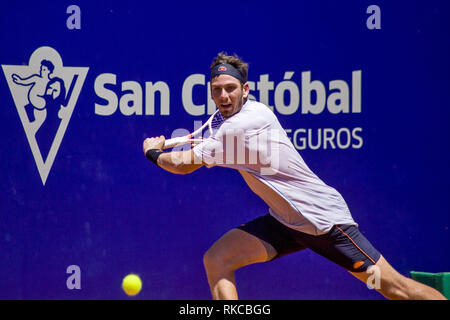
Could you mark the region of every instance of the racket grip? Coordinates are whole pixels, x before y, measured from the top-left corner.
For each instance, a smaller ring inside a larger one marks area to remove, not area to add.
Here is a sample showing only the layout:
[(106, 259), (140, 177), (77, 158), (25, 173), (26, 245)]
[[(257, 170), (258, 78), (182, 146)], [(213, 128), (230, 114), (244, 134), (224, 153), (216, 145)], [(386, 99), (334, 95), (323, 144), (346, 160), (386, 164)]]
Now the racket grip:
[(189, 142), (189, 140), (185, 137), (178, 137), (174, 138), (165, 140), (165, 145), (164, 143), (163, 149), (172, 148), (176, 146), (185, 144)]

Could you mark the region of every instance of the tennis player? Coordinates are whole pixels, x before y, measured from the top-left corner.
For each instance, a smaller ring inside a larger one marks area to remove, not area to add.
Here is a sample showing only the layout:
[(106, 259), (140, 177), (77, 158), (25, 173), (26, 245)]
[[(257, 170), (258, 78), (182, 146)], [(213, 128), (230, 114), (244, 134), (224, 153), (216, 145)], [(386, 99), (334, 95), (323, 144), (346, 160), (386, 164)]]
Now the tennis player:
[(438, 291), (404, 276), (394, 270), (378, 251), (360, 232), (343, 198), (338, 191), (327, 185), (310, 170), (287, 136), (273, 112), (263, 104), (248, 99), (250, 86), (247, 82), (248, 65), (238, 57), (220, 53), (211, 64), (211, 95), (220, 112), (221, 119), (212, 134), (201, 143), (189, 150), (168, 152), (163, 152), (164, 136), (144, 139), (143, 150), (148, 159), (163, 169), (176, 174), (186, 174), (203, 167), (221, 166), (238, 170), (252, 191), (264, 200), (269, 207), (269, 213), (228, 231), (210, 247), (204, 256), (204, 264), (213, 299), (238, 299), (234, 271), (250, 264), (269, 261), (308, 248), (347, 270), (355, 277), (367, 284), (374, 276), (379, 277), (373, 283), (376, 290), (388, 299), (446, 299)]

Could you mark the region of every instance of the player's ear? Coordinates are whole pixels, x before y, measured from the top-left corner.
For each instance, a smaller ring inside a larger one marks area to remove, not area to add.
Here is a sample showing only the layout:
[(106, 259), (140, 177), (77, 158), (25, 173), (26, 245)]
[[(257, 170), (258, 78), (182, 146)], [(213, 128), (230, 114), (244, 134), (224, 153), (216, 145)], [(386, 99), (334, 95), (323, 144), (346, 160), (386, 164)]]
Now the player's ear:
[(243, 98), (246, 99), (248, 97), (250, 89), (249, 90), (249, 85), (247, 81), (243, 86)]

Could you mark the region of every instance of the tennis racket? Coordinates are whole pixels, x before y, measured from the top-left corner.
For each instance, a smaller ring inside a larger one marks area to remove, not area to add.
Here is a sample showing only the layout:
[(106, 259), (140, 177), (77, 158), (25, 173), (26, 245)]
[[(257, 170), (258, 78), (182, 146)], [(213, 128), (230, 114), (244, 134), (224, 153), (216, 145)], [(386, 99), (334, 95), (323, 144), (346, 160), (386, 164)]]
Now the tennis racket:
[(208, 128), (210, 135), (214, 132), (212, 131), (225, 120), (219, 112), (219, 110), (216, 110), (204, 124), (199, 128), (193, 132), (187, 135), (173, 138), (165, 140), (165, 145), (164, 143), (163, 149), (173, 148), (174, 147), (191, 143), (199, 143), (203, 141), (203, 139), (201, 136), (197, 138), (195, 137), (200, 136), (204, 129)]

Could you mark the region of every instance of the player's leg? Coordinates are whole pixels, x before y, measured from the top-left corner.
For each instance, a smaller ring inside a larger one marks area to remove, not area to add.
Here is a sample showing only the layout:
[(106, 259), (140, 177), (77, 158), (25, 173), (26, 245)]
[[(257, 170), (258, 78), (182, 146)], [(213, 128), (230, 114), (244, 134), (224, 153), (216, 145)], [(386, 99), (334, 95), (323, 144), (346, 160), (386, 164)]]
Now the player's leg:
[(392, 299), (445, 299), (445, 297), (436, 290), (413, 280), (403, 276), (394, 269), (362, 234), (355, 225), (335, 225), (328, 233), (320, 236), (301, 235), (302, 240), (309, 248), (348, 270), (353, 275), (366, 284), (373, 282), (375, 289), (387, 298)]
[(303, 244), (296, 241), (291, 234), (291, 230), (279, 222), (268, 214), (263, 216), (259, 217), (228, 232), (224, 236), (214, 243), (204, 256), (204, 263), (213, 298), (216, 299), (237, 299), (237, 292), (235, 283), (234, 270), (250, 264), (272, 260), (293, 252), (296, 252), (306, 248)]
[(246, 265), (255, 263), (268, 261), (275, 257), (277, 252), (270, 244), (245, 231), (236, 228), (229, 231), (213, 244), (209, 250), (204, 254), (204, 264), (213, 300), (224, 299), (229, 300), (238, 298), (235, 282), (235, 278), (234, 274), (235, 270)]
[[(381, 256), (375, 265), (376, 270), (370, 268), (368, 272), (349, 272), (360, 280), (367, 284), (369, 281), (375, 283), (379, 282), (379, 287), (374, 286), (375, 289), (388, 299), (395, 299), (397, 300), (402, 299), (423, 300), (421, 299), (437, 300), (446, 299), (441, 293), (433, 288), (413, 280), (404, 276), (399, 273)], [(379, 279), (371, 279), (375, 277), (379, 277)]]
[(309, 244), (310, 248), (345, 268), (353, 275), (365, 283), (369, 280), (375, 284), (374, 288), (384, 296), (390, 299), (445, 299), (445, 297), (436, 290), (432, 288), (405, 277), (396, 271), (362, 234), (356, 226), (352, 225), (336, 225), (328, 234), (314, 238), (306, 237), (305, 239)]

